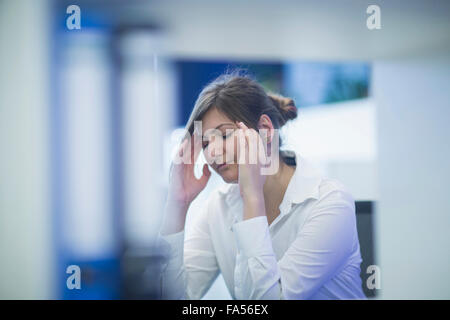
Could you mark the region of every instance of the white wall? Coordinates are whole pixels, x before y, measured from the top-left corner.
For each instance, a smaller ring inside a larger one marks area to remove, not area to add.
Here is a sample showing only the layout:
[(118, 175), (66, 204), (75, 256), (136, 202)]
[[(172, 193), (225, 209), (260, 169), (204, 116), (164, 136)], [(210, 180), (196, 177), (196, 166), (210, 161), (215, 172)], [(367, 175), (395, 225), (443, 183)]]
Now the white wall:
[(450, 180), (450, 50), (439, 55), (429, 54), (407, 59), (394, 59), (375, 62), (373, 69), (373, 88), (377, 106), (377, 115), (379, 147), (379, 174), (380, 200), (376, 209), (376, 222), (377, 256), (381, 269), (381, 299), (450, 299), (450, 239), (449, 235), (450, 219), (450, 194), (448, 184)]
[(0, 8), (0, 185), (0, 299), (41, 299), (52, 298), (52, 284), (51, 225), (49, 201), (49, 182), (48, 178), (49, 148), (48, 122), (49, 118), (48, 81), (48, 35), (47, 22), (49, 22), (47, 1), (0, 1)]
[(356, 200), (378, 200), (378, 191), (376, 165), (377, 148), (375, 114), (376, 107), (373, 99), (367, 98), (305, 108), (301, 108), (297, 119), (288, 122), (281, 132), (283, 139), (284, 148), (296, 150), (321, 170), (324, 176), (337, 179), (344, 184)]
[(122, 37), (120, 43), (120, 51), (123, 62), (123, 67), (121, 81), (121, 124), (123, 128), (123, 154), (124, 176), (123, 182), (124, 198), (124, 235), (127, 242), (131, 245), (138, 246), (151, 244), (158, 231), (162, 217), (165, 195), (164, 189), (168, 175), (163, 176), (160, 172), (164, 169), (163, 158), (164, 144), (163, 135), (167, 130), (174, 118), (174, 85), (173, 70), (164, 55), (164, 46), (159, 36), (151, 32), (133, 32)]
[[(170, 52), (175, 55), (186, 57), (204, 57), (249, 59), (253, 61), (257, 59), (306, 59), (326, 61), (333, 60), (371, 60), (383, 57), (402, 56), (426, 48), (437, 46), (450, 40), (450, 21), (449, 16), (450, 2), (446, 0), (379, 0), (375, 1), (371, 0), (286, 0), (282, 1), (262, 0), (229, 0), (225, 1), (193, 0), (189, 1), (167, 0), (149, 2), (145, 11), (138, 3), (128, 6), (129, 19), (133, 21), (157, 21), (170, 30)], [(382, 30), (368, 31), (366, 24), (368, 5), (376, 4), (380, 6)]]

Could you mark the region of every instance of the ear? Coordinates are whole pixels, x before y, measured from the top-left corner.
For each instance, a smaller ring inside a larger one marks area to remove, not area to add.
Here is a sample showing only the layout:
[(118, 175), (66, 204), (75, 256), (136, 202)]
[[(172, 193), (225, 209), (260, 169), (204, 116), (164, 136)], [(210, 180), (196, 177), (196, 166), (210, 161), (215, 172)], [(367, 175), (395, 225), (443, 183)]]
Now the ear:
[(265, 143), (271, 143), (274, 133), (274, 129), (273, 124), (270, 118), (270, 117), (265, 114), (262, 114), (258, 122), (258, 130), (264, 129), (267, 133), (267, 135)]

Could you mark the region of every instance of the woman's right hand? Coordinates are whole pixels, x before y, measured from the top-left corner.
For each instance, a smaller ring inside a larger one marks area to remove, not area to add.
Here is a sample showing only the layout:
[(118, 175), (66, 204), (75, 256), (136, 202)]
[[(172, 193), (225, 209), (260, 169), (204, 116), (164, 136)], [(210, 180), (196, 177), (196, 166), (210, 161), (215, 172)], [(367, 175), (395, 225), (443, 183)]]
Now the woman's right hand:
[[(194, 166), (200, 152), (202, 144), (201, 136), (200, 136), (195, 133), (193, 134), (197, 136), (189, 142), (188, 138), (185, 138), (177, 150), (179, 159), (189, 160), (191, 161), (181, 161), (181, 163), (175, 163), (172, 161), (170, 172), (168, 196), (168, 200), (173, 202), (173, 203), (183, 207), (188, 207), (191, 203), (205, 187), (211, 175), (211, 173), (206, 163), (203, 167), (203, 174), (201, 178), (197, 179), (194, 174)], [(190, 160), (188, 153), (190, 147)], [(188, 157), (187, 159), (184, 155)]]
[[(195, 162), (201, 149), (201, 137), (196, 139), (191, 139), (198, 144), (195, 148), (194, 143), (189, 143), (188, 139), (183, 140), (178, 150), (178, 156), (182, 159), (188, 148), (191, 147), (190, 160), (189, 164), (182, 161), (179, 163), (172, 162), (170, 171), (169, 186), (168, 194), (163, 222), (161, 232), (162, 235), (166, 235), (181, 232), (184, 228), (187, 212), (191, 203), (205, 187), (211, 175), (207, 163), (203, 168), (203, 174), (201, 178), (197, 179), (194, 174), (194, 168)], [(195, 150), (198, 154), (193, 154)]]

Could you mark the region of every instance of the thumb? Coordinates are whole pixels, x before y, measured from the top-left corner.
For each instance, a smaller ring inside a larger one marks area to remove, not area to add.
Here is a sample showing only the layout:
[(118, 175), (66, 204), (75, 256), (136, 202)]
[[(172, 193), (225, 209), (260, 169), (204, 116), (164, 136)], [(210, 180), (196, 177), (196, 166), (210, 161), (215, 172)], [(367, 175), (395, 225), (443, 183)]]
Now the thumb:
[(203, 169), (203, 174), (201, 178), (200, 179), (201, 182), (205, 184), (206, 184), (206, 183), (209, 179), (209, 178), (211, 175), (211, 171), (209, 169), (208, 164), (204, 164)]

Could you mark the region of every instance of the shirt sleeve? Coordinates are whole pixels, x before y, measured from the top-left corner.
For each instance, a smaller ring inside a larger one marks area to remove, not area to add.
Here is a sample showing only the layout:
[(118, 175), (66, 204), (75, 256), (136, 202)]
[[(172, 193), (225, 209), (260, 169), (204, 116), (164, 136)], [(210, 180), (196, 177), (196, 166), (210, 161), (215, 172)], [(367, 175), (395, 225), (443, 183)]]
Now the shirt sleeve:
[(350, 195), (342, 191), (336, 190), (330, 192), (319, 200), (305, 223), (279, 262), (274, 254), (266, 216), (258, 217), (242, 221), (233, 226), (238, 251), (236, 260), (235, 273), (235, 293), (237, 299), (308, 299), (327, 281), (342, 270), (351, 254), (356, 234), (356, 223), (354, 201)]
[(219, 269), (214, 249), (210, 235), (209, 225), (207, 220), (208, 210), (208, 206), (206, 206), (193, 221), (187, 232), (183, 231), (178, 233), (164, 236), (160, 236), (159, 240), (164, 242), (169, 252), (167, 261), (163, 266), (161, 277), (161, 298), (170, 300), (183, 299), (201, 299), (219, 274)]

